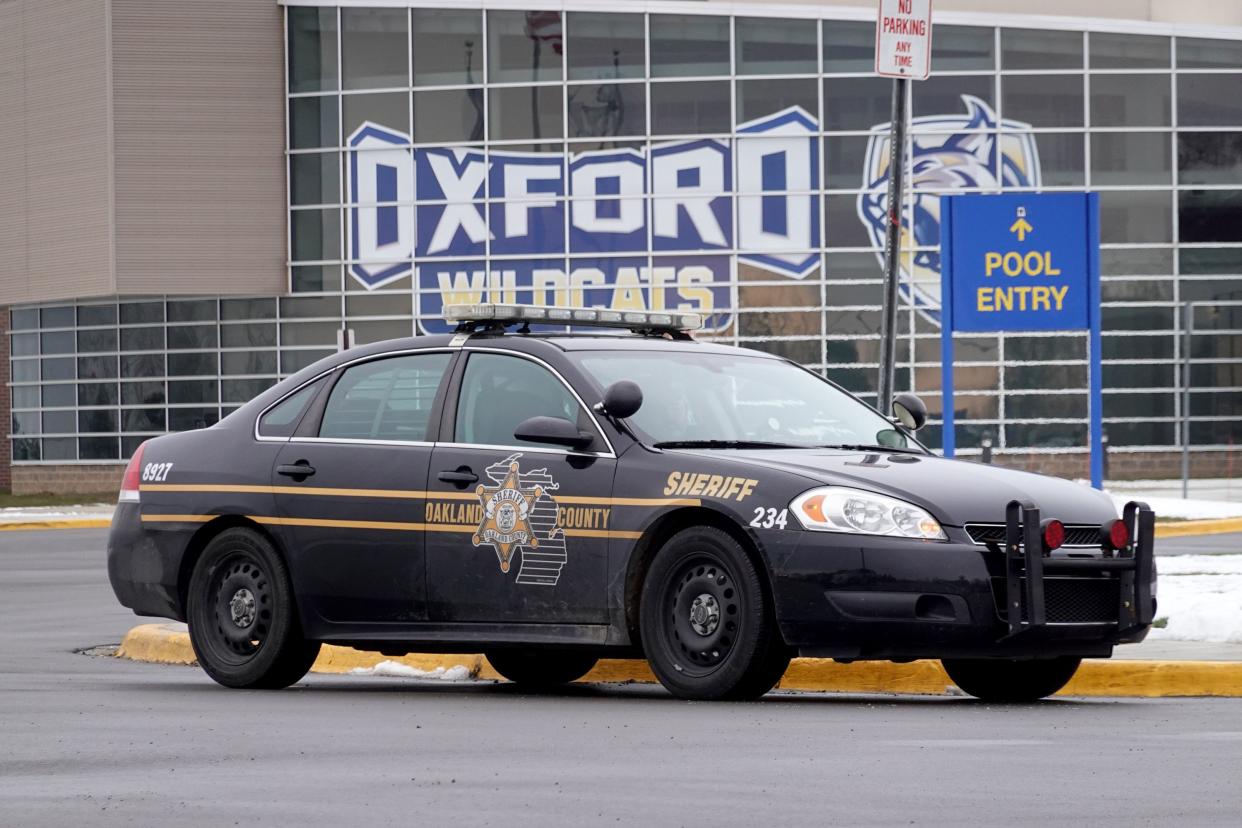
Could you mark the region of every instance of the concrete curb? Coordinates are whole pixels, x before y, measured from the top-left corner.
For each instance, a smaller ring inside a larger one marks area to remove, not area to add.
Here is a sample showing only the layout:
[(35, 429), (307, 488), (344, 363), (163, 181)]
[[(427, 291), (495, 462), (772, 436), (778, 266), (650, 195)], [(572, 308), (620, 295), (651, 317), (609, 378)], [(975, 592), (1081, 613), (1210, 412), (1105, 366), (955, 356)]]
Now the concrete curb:
[(0, 522), (0, 531), (38, 530), (53, 529), (109, 528), (111, 524), (111, 518), (74, 518), (70, 519), (42, 520), (29, 520)]
[[(1242, 697), (1242, 662), (1102, 660), (1087, 660), (1060, 696), (1150, 697), (1193, 696)], [(784, 690), (933, 695), (961, 695), (936, 660), (922, 660), (900, 665), (888, 662), (861, 662), (843, 665), (829, 660), (796, 658), (777, 687)], [(337, 674), (374, 667), (382, 662), (394, 662), (426, 672), (463, 665), (474, 679), (501, 679), (481, 654), (413, 654), (397, 658), (326, 644), (311, 671)], [(129, 630), (115, 656), (136, 661), (176, 664), (196, 663), (187, 632), (178, 624), (144, 624)], [(582, 682), (656, 682), (645, 661), (604, 659), (584, 678)]]

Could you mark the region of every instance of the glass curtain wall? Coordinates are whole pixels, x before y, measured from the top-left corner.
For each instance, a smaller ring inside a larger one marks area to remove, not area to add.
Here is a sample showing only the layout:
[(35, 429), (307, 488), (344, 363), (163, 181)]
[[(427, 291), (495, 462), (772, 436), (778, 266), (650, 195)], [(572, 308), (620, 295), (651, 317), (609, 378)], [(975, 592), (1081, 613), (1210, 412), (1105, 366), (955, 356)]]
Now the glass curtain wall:
[[(874, 400), (878, 356), (890, 82), (872, 76), (873, 25), (854, 21), (716, 15), (288, 6), (289, 296), (263, 299), (159, 300), (13, 310), (14, 460), (123, 458), (143, 434), (205, 424), (272, 382), (334, 349), (342, 327), (359, 343), (445, 329), (437, 313), (446, 302), (474, 298), (703, 309), (716, 339), (787, 356)], [(1179, 444), (1182, 303), (1196, 302), (1190, 406), (1194, 446), (1228, 447), (1241, 437), (1242, 220), (1242, 42), (1157, 35), (937, 25), (932, 79), (914, 84), (897, 388), (917, 391), (939, 412), (939, 196), (948, 193), (1089, 189), (1101, 193), (1105, 429), (1115, 450), (1170, 450)], [(989, 437), (999, 449), (1043, 451), (1086, 446), (1086, 335), (1033, 333), (958, 337), (958, 445), (968, 451)], [(938, 423), (924, 433), (938, 446)]]

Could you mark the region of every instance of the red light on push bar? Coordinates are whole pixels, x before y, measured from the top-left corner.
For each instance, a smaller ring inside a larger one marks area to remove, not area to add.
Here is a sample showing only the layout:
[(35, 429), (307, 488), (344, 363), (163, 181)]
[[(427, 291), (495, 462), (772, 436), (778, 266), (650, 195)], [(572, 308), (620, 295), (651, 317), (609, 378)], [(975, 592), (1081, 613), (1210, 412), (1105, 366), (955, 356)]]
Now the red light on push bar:
[(1061, 521), (1054, 519), (1049, 519), (1044, 521), (1041, 527), (1041, 531), (1044, 549), (1050, 551), (1060, 548), (1063, 544), (1065, 539), (1065, 528)]
[(1107, 525), (1107, 542), (1113, 550), (1120, 550), (1126, 548), (1130, 541), (1130, 536), (1129, 529), (1123, 520), (1117, 519)]

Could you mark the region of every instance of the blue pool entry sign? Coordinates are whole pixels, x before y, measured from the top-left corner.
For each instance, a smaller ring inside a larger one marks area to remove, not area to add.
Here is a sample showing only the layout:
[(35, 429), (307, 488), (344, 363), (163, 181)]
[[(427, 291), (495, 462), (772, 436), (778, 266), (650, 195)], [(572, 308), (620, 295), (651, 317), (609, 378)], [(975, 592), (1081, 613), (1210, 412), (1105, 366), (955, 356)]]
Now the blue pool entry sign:
[(947, 458), (955, 454), (953, 390), (953, 333), (1088, 330), (1090, 474), (1093, 487), (1101, 488), (1103, 478), (1098, 196), (1094, 193), (999, 194), (995, 195), (973, 194), (941, 197), (943, 450)]

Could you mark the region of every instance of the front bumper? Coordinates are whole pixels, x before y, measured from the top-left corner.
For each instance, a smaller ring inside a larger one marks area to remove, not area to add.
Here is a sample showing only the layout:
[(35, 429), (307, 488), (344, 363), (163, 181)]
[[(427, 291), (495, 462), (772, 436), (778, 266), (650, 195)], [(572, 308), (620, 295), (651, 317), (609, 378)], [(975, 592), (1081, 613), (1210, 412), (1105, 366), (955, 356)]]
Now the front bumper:
[(1005, 547), (976, 545), (960, 530), (951, 532), (949, 543), (922, 543), (893, 539), (800, 533), (794, 547), (772, 556), (773, 588), (779, 624), (786, 641), (808, 656), (848, 659), (887, 659), (996, 657), (1111, 656), (1113, 645), (1144, 640), (1155, 612), (1154, 515), (1144, 504), (1128, 503), (1124, 514), (1134, 542), (1115, 554), (1058, 553), (1026, 557), (1025, 549), (1039, 549), (1040, 511), (1030, 503), (1010, 503)]

